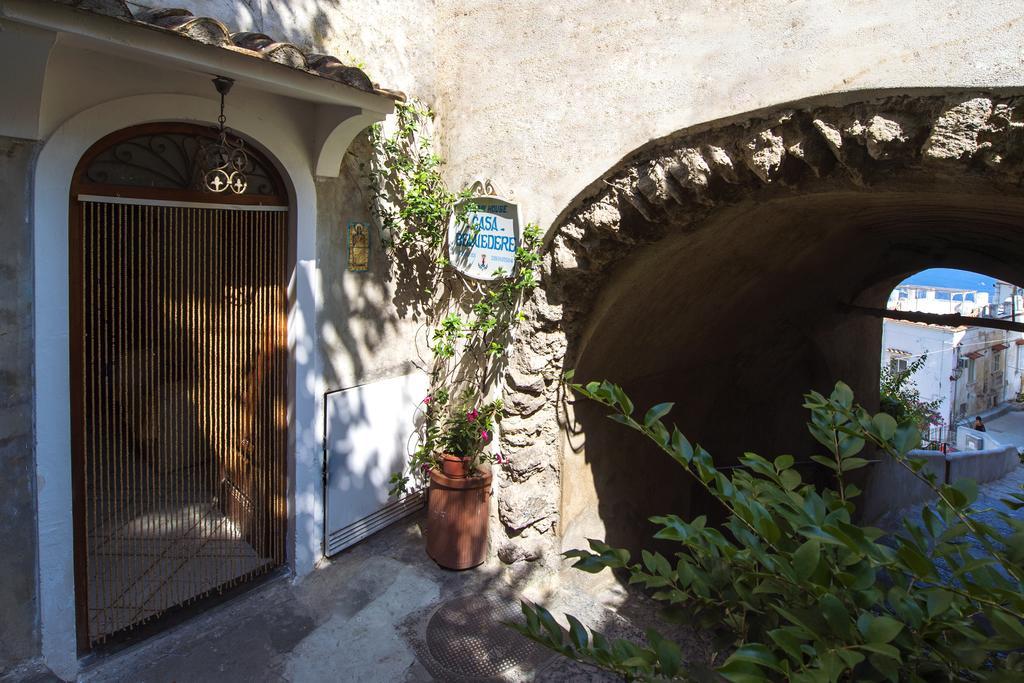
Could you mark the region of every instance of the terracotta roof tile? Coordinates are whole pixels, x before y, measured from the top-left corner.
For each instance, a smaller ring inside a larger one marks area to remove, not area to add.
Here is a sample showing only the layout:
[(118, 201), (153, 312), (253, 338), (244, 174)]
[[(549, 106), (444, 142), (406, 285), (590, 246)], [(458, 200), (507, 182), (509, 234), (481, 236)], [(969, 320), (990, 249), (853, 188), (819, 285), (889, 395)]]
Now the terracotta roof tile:
[(248, 31), (234, 32), (216, 18), (196, 16), (184, 8), (166, 8), (138, 10), (133, 14), (124, 0), (53, 0), (61, 4), (134, 23), (171, 31), (195, 41), (251, 54), (255, 57), (281, 64), (362, 90), (404, 100), (404, 94), (375, 86), (361, 69), (346, 65), (334, 56), (305, 52), (294, 44), (276, 41), (264, 33)]

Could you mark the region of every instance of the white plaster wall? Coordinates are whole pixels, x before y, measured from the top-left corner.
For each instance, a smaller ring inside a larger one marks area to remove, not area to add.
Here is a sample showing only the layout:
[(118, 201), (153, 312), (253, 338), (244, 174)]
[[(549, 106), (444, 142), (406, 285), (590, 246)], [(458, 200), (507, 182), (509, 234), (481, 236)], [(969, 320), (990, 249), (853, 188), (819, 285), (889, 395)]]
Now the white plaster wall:
[[(362, 165), (367, 163), (371, 150), (362, 135), (340, 162), (343, 171), (338, 179), (318, 178), (318, 275), (324, 295), (324, 308), (319, 319), (320, 351), (326, 390), (342, 389), (369, 381), (406, 374), (412, 367), (424, 364), (424, 348), (417, 348), (415, 337), (423, 335), (422, 316), (411, 304), (408, 293), (401, 295), (389, 271), (391, 264), (374, 238), (371, 250), (371, 271), (363, 273), (346, 272), (345, 263), (345, 229), (349, 221), (371, 221), (371, 197)], [(347, 64), (358, 66), (382, 87), (404, 91), (428, 102), (434, 100), (436, 65), (435, 9), (433, 0), (371, 0), (364, 2), (343, 2), (339, 0), (176, 0), (172, 3), (128, 2), (133, 11), (154, 6), (184, 7), (197, 15), (218, 18), (231, 30), (261, 31), (278, 40), (291, 41), (304, 49), (336, 55)], [(101, 101), (120, 87), (117, 82), (99, 86), (103, 92), (85, 95)], [(165, 85), (174, 90), (194, 88), (194, 81), (180, 76)], [(232, 116), (233, 98), (228, 99), (228, 118)], [(130, 68), (143, 72), (147, 67), (141, 64)], [(71, 92), (66, 98), (74, 100), (81, 95)], [(297, 125), (308, 119), (296, 118)]]
[(1024, 392), (1024, 346), (1017, 343), (1024, 336), (1019, 333), (1013, 333), (1008, 336), (1013, 340), (1010, 344), (1010, 348), (1005, 352), (1009, 355), (1007, 357), (1006, 370), (1008, 383), (1007, 390), (1007, 400), (1014, 400), (1019, 393)]
[(624, 155), (649, 140), (689, 126), (818, 94), (874, 88), (987, 87), (1022, 85), (1024, 6), (1019, 0), (760, 0), (669, 0), (626, 2), (599, 0), (438, 0), (438, 103), (450, 179), (460, 185), (477, 176), (493, 177), (499, 188), (522, 200), (525, 218), (547, 227), (575, 196)]
[(950, 396), (949, 378), (952, 370), (954, 329), (921, 324), (889, 320), (883, 322), (882, 346), (883, 364), (888, 365), (889, 354), (887, 350), (891, 348), (903, 350), (911, 354), (908, 363), (926, 354), (926, 360), (923, 366), (911, 379), (916, 383), (923, 401), (942, 400), (939, 411), (943, 415), (947, 415)]
[[(67, 231), (69, 190), (72, 172), (85, 150), (104, 135), (130, 125), (163, 120), (214, 122), (217, 112), (216, 100), (203, 87), (204, 79), (181, 77), (155, 69), (142, 70), (99, 54), (65, 48), (55, 50), (48, 72), (44, 98), (44, 144), (36, 165), (34, 205), (35, 353), (36, 442), (42, 647), (47, 664), (57, 673), (70, 678), (78, 668), (75, 651), (69, 391)], [(234, 129), (260, 142), (279, 164), (292, 192), (296, 258), (289, 289), (293, 303), (288, 319), (293, 395), (290, 417), (294, 458), (291, 473), (291, 559), (299, 576), (311, 570), (322, 554), (323, 508), (321, 483), (323, 382), (317, 345), (317, 307), (320, 300), (316, 248), (317, 195), (312, 174), (313, 158), (309, 125), (312, 108), (289, 98), (269, 96), (241, 88), (232, 93), (235, 107), (228, 112)], [(152, 94), (153, 82), (164, 84), (171, 92)], [(106, 77), (109, 73), (120, 73), (118, 80)]]

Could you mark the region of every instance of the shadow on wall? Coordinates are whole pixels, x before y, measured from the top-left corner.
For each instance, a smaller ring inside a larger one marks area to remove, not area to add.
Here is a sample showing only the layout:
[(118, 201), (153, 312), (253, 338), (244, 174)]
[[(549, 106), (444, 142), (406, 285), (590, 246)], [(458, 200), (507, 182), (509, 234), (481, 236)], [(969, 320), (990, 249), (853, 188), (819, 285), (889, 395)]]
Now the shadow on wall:
[[(416, 345), (416, 339), (425, 335), (422, 323), (422, 287), (411, 293), (399, 291), (392, 259), (382, 248), (378, 226), (370, 219), (373, 196), (368, 184), (368, 163), (373, 152), (367, 131), (358, 136), (342, 161), (341, 173), (338, 179), (318, 178), (317, 252), (324, 299), (318, 322), (321, 331), (319, 352), (324, 360), (324, 380), (327, 391), (342, 389), (384, 377), (410, 373), (415, 362), (422, 367), (428, 367)], [(347, 226), (352, 220), (371, 224), (370, 269), (363, 272), (348, 272)]]
[(26, 201), (31, 195), (27, 189), (38, 144), (0, 137), (0, 187), (5, 188), (4, 200), (0, 202), (0, 287), (4, 293), (0, 302), (0, 424), (0, 558), (0, 675), (11, 666), (38, 653), (37, 537), (33, 413), (33, 275), (31, 267), (32, 235)]
[[(816, 450), (803, 425), (808, 415), (801, 402), (809, 380), (814, 388), (827, 389), (830, 373), (826, 359), (806, 330), (783, 322), (768, 322), (765, 328), (750, 327), (740, 338), (715, 348), (705, 347), (698, 353), (674, 353), (662, 371), (642, 378), (629, 378), (629, 358), (644, 349), (636, 348), (610, 359), (583, 359), (577, 376), (586, 379), (627, 378), (621, 382), (641, 413), (656, 403), (671, 401), (676, 405), (665, 421), (675, 423), (691, 442), (707, 449), (720, 467), (735, 465), (740, 454), (751, 450), (770, 458), (785, 452), (805, 458)], [(586, 456), (594, 477), (599, 515), (605, 525), (607, 543), (635, 551), (650, 546), (651, 524), (646, 520), (654, 514), (679, 514), (688, 518), (707, 513), (712, 521), (720, 521), (722, 510), (675, 461), (637, 434), (608, 419), (602, 406), (585, 401), (575, 403), (578, 430), (585, 436)], [(715, 339), (712, 324), (704, 332)]]
[(392, 3), (355, 3), (338, 0), (319, 0), (315, 2), (297, 2), (290, 0), (179, 0), (165, 3), (144, 0), (132, 2), (133, 8), (145, 6), (185, 7), (198, 16), (212, 16), (224, 22), (231, 30), (264, 32), (277, 41), (287, 41), (312, 52), (334, 55), (347, 65), (360, 68), (374, 81), (384, 87), (413, 93), (429, 102), (434, 98), (433, 72), (424, 66), (434, 62), (434, 3), (430, 0), (406, 0), (399, 9)]
[[(636, 250), (607, 276), (578, 338), (570, 338), (567, 358), (575, 360), (577, 382), (604, 378), (624, 386), (640, 410), (663, 401), (677, 402), (670, 416), (693, 442), (699, 442), (723, 465), (749, 449), (770, 458), (786, 452), (803, 459), (820, 449), (807, 433), (801, 397), (809, 388), (828, 393), (839, 378), (851, 385), (858, 399), (869, 411), (877, 411), (881, 320), (847, 312), (846, 303), (882, 308), (890, 290), (903, 276), (929, 264), (944, 263), (1014, 277), (1011, 252), (1024, 258), (1024, 238), (1007, 240), (1009, 226), (1024, 235), (1024, 204), (1007, 199), (997, 219), (988, 212), (986, 200), (967, 194), (879, 195), (866, 193), (797, 196), (722, 209), (696, 231), (676, 233)], [(649, 544), (651, 514), (715, 514), (678, 466), (632, 432), (607, 420), (594, 406), (576, 404), (576, 427), (564, 460), (563, 489), (567, 545), (579, 544), (583, 538), (603, 535), (610, 544), (634, 549)], [(586, 520), (585, 509), (595, 509), (599, 518)], [(593, 485), (576, 483), (593, 477)], [(807, 476), (823, 476), (812, 469)]]

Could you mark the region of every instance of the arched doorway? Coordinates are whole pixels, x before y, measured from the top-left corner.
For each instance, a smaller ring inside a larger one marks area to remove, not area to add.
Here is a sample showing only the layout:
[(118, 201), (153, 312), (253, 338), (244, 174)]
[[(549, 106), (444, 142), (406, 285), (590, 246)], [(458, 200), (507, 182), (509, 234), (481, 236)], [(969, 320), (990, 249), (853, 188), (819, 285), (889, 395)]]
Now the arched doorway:
[(864, 102), (855, 94), (790, 104), (784, 109), (679, 132), (633, 151), (577, 198), (550, 232), (542, 285), (526, 305), (526, 332), (510, 362), (509, 384), (524, 390), (508, 398), (512, 414), (502, 424), (504, 450), (517, 481), (499, 501), (499, 513), (510, 542), (556, 528), (562, 547), (584, 547), (587, 538), (604, 538), (614, 546), (639, 547), (650, 537), (650, 514), (700, 514), (705, 509), (669, 459), (651, 452), (589, 405), (569, 405), (557, 379), (567, 369), (576, 369), (576, 381), (608, 379), (623, 385), (640, 409), (657, 402), (677, 401), (670, 419), (725, 464), (746, 450), (805, 455), (815, 446), (806, 435), (801, 396), (806, 389), (828, 390), (838, 378), (847, 381), (867, 408), (877, 408), (881, 321), (864, 313), (882, 306), (895, 283), (915, 270), (942, 265), (980, 270), (1010, 281), (1020, 281), (1024, 262), (1024, 200), (1019, 183), (1021, 148), (1017, 134), (1018, 99), (997, 93), (891, 94)]
[(217, 139), (216, 129), (187, 124), (149, 124), (119, 131), (100, 140), (84, 154), (72, 178), (69, 219), (70, 347), (76, 600), (79, 647), (83, 652), (170, 612), (270, 572), (286, 561), (287, 393), (286, 286), (289, 258), (288, 200), (284, 185), (270, 161), (248, 145), (238, 164), (248, 182), (217, 193), (203, 188), (204, 153)]

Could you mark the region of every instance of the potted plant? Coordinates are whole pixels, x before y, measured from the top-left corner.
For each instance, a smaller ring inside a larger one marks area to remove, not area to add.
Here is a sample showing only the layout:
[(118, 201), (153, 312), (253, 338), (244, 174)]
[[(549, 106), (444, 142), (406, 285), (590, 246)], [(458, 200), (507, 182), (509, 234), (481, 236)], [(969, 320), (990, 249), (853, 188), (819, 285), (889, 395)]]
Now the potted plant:
[[(489, 504), (492, 477), (489, 465), (497, 458), (487, 450), (494, 437), (495, 424), (500, 420), (503, 406), (501, 401), (481, 402), (476, 392), (469, 388), (456, 400), (451, 400), (447, 392), (441, 389), (423, 400), (427, 417), (427, 428), (422, 442), (410, 459), (415, 479), (429, 481), (426, 536), (428, 553), (440, 566), (452, 569), (467, 569), (479, 565), (486, 559)], [(392, 480), (392, 493), (405, 493), (412, 483), (406, 475), (393, 475)]]
[(447, 476), (455, 478), (465, 477), (479, 470), (482, 465), (490, 462), (491, 458), (486, 448), (493, 439), (495, 422), (499, 417), (502, 406), (500, 399), (479, 406), (476, 395), (472, 390), (463, 395), (462, 400), (451, 405), (446, 405), (447, 401), (430, 402), (432, 409), (436, 405), (440, 427), (436, 433), (436, 448), (440, 449), (437, 466)]

